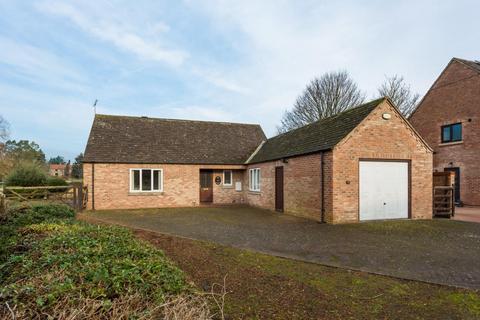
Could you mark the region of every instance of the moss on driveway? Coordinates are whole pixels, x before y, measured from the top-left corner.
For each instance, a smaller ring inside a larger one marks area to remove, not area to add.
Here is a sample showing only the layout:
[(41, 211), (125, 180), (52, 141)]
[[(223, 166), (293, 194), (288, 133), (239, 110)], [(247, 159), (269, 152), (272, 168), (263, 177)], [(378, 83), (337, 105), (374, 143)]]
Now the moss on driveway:
[(375, 222), (341, 225), (326, 225), (303, 219), (248, 207), (226, 207), (224, 208), (191, 208), (107, 211), (88, 212), (84, 215), (109, 222), (193, 239), (212, 241), (224, 245), (249, 249), (268, 254), (328, 265), (409, 279), (476, 289), (480, 289), (480, 273), (478, 269), (480, 262), (480, 224), (446, 220), (414, 221), (410, 220)]
[(246, 250), (223, 246), (207, 242), (187, 239), (145, 231), (137, 230), (136, 235), (152, 243), (163, 250), (188, 276), (201, 290), (210, 291), (214, 286), (215, 292), (220, 293), (218, 284), (222, 284), (225, 276), (226, 290), (225, 310), (227, 319), (480, 319), (480, 295), (475, 291), (416, 282), (323, 266), (316, 264), (281, 258)]

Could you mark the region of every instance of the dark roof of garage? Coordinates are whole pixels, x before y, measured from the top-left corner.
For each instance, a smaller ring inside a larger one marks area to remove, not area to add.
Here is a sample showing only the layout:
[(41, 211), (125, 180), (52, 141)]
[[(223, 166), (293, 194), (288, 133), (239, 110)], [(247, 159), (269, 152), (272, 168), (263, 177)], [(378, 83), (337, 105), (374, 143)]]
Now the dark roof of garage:
[(266, 138), (260, 125), (218, 122), (179, 120), (139, 117), (104, 115), (97, 114), (94, 119), (85, 152), (84, 162), (111, 163), (165, 163), (188, 164), (244, 164), (249, 157)]
[(355, 107), (331, 117), (323, 119), (307, 125), (276, 136), (268, 139), (247, 163), (257, 163), (317, 152), (331, 149), (353, 130), (372, 110), (382, 102), (386, 98), (381, 98), (356, 107)]

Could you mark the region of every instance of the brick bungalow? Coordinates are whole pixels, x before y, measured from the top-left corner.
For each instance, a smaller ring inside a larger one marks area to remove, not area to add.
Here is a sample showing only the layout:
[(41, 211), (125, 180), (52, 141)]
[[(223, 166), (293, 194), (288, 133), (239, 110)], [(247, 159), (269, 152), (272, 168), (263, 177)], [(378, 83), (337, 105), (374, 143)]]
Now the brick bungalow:
[(426, 94), (415, 111), (410, 118), (412, 124), (434, 150), (434, 170), (439, 172), (446, 171), (452, 171), (456, 173), (455, 194), (456, 202), (461, 202), (468, 205), (480, 205), (480, 73), (480, 62), (453, 58), (448, 64)]
[(330, 223), (357, 222), (363, 220), (402, 218), (432, 218), (432, 150), (388, 99), (382, 98), (354, 108), (334, 116), (266, 140), (260, 125), (160, 119), (103, 115), (96, 115), (85, 152), (84, 167), (84, 182), (89, 188), (89, 209), (120, 209), (193, 206), (219, 204), (246, 204)]

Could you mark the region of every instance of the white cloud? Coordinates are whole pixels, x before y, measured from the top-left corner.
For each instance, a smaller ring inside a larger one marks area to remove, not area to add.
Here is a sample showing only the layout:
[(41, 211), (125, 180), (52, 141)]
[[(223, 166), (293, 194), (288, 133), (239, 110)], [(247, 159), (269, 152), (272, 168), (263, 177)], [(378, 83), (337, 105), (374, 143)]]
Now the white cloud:
[[(69, 19), (76, 25), (84, 31), (99, 39), (110, 43), (121, 49), (134, 54), (141, 59), (163, 62), (173, 66), (180, 66), (188, 56), (186, 52), (182, 50), (167, 48), (156, 38), (143, 36), (138, 33), (129, 30), (129, 26), (107, 18), (103, 16), (92, 16), (84, 14), (81, 10), (67, 3), (54, 1), (49, 1), (38, 4), (38, 8), (44, 12), (65, 17)], [(168, 25), (158, 22), (151, 31), (156, 34), (168, 31)], [(108, 17), (111, 12), (109, 12), (105, 15)]]
[(216, 107), (194, 106), (186, 106), (182, 107), (174, 107), (168, 110), (172, 118), (185, 119), (197, 120), (218, 121), (228, 121), (239, 122), (235, 120), (235, 115), (222, 109)]
[(15, 77), (19, 77), (25, 80), (36, 82), (40, 84), (46, 84), (60, 88), (81, 91), (85, 90), (86, 77), (75, 67), (59, 56), (53, 53), (32, 45), (20, 43), (9, 38), (0, 36), (0, 64), (4, 64), (14, 68), (12, 73)]

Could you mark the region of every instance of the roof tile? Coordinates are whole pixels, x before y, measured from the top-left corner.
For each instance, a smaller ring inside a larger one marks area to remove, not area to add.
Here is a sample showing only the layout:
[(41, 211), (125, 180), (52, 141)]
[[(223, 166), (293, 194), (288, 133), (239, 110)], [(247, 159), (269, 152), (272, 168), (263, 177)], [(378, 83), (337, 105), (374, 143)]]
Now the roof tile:
[(299, 128), (290, 131), (271, 138), (266, 141), (261, 148), (252, 158), (248, 163), (256, 163), (274, 160), (331, 149), (347, 135), (377, 106), (386, 98), (381, 98), (348, 110), (331, 117), (323, 119)]

